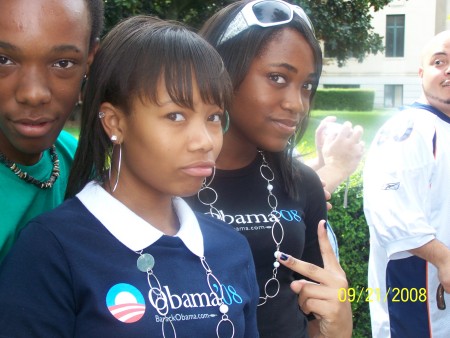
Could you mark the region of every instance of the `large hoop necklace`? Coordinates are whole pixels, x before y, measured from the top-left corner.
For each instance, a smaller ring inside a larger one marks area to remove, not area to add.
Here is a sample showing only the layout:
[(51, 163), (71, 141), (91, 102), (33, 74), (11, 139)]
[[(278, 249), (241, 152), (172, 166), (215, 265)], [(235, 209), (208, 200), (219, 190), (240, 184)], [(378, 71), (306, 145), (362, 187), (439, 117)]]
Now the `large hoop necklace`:
[[(175, 338), (177, 337), (174, 323), (168, 318), (169, 308), (166, 298), (164, 294), (159, 280), (153, 270), (155, 263), (154, 257), (148, 253), (143, 253), (143, 249), (137, 252), (139, 256), (137, 260), (137, 268), (142, 272), (147, 273), (147, 280), (149, 287), (148, 297), (150, 302), (159, 314), (163, 317), (161, 330), (163, 338), (167, 337), (166, 336), (166, 323), (170, 323), (170, 330)], [(204, 256), (199, 258), (206, 273), (206, 280), (210, 290), (215, 296), (218, 301), (219, 310), (222, 316), (217, 325), (216, 330), (217, 337), (220, 338), (220, 326), (227, 323), (231, 325), (232, 333), (230, 338), (234, 337), (235, 330), (234, 325), (227, 315), (229, 308), (224, 302), (223, 291), (222, 285), (214, 274), (206, 261)], [(213, 285), (216, 285), (220, 287), (219, 294), (214, 290)]]
[(19, 166), (15, 163), (8, 159), (4, 154), (0, 152), (0, 162), (10, 169), (16, 176), (28, 183), (32, 184), (41, 189), (48, 189), (52, 188), (60, 173), (59, 161), (55, 146), (53, 145), (49, 148), (51, 159), (53, 166), (50, 178), (48, 180), (44, 181), (37, 180), (26, 172), (21, 170)]
[[(263, 151), (259, 150), (258, 151), (262, 158), (262, 163), (260, 167), (260, 173), (262, 177), (267, 183), (267, 189), (268, 193), (267, 200), (268, 204), (271, 209), (270, 215), (274, 218), (271, 235), (275, 245), (274, 259), (272, 275), (266, 282), (264, 288), (264, 295), (260, 296), (258, 306), (261, 306), (265, 304), (269, 298), (273, 298), (277, 296), (280, 290), (280, 283), (277, 278), (277, 274), (280, 264), (278, 260), (281, 245), (284, 238), (284, 229), (279, 219), (277, 209), (278, 205), (278, 201), (276, 197), (273, 193), (273, 187), (272, 182), (275, 177), (273, 170), (269, 166), (265, 158)], [(210, 211), (206, 213), (223, 221), (219, 211), (214, 205), (218, 199), (218, 193), (210, 186), (214, 178), (215, 171), (212, 177), (208, 182), (204, 180), (201, 188), (198, 193), (198, 200), (203, 204), (209, 207)], [(208, 191), (213, 196), (209, 201), (204, 198), (202, 199), (201, 195), (203, 195)]]

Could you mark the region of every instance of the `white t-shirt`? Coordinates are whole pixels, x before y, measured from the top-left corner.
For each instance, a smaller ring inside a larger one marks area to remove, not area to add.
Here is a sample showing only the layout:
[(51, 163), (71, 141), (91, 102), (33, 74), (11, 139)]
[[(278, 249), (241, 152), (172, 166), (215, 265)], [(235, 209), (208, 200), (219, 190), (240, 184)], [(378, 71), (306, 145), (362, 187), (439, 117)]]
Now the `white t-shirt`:
[[(370, 306), (373, 337), (450, 337), (450, 310), (438, 310), (436, 302), (436, 292), (439, 282), (435, 266), (411, 254), (407, 251), (421, 246), (436, 238), (450, 248), (450, 118), (431, 106), (415, 103), (411, 108), (401, 111), (393, 117), (380, 129), (375, 138), (366, 161), (364, 172), (364, 209), (370, 232), (370, 251), (367, 295), (372, 292)], [(450, 305), (450, 296), (445, 294), (446, 303)]]

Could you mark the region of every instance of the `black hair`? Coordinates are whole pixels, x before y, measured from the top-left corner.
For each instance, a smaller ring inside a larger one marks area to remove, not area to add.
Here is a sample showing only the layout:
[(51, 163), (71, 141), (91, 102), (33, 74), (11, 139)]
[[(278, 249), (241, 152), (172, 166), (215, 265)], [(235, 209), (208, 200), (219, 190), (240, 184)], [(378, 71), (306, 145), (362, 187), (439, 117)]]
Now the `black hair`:
[(90, 36), (89, 45), (89, 49), (93, 48), (96, 44), (102, 33), (104, 25), (104, 7), (103, 0), (84, 0), (90, 15), (91, 32)]
[(119, 23), (108, 33), (102, 42), (90, 70), (90, 76), (87, 82), (82, 114), (79, 144), (69, 178), (66, 197), (74, 196), (78, 192), (92, 179), (104, 183), (111, 158), (111, 150), (112, 144), (105, 131), (99, 118), (99, 111), (102, 103), (107, 102), (121, 109), (125, 114), (130, 115), (135, 98), (158, 105), (157, 88), (158, 79), (164, 78), (167, 91), (173, 102), (184, 107), (193, 109), (193, 80), (197, 83), (202, 100), (225, 109), (230, 101), (232, 93), (231, 81), (220, 57), (216, 50), (201, 37), (180, 23), (163, 21), (154, 17), (146, 16), (135, 16)]
[[(198, 32), (217, 49), (223, 60), (232, 81), (234, 90), (237, 90), (245, 78), (254, 59), (263, 53), (268, 45), (283, 29), (291, 28), (299, 32), (306, 40), (313, 52), (315, 68), (315, 77), (309, 103), (313, 102), (322, 70), (322, 52), (319, 44), (307, 22), (295, 13), (293, 19), (288, 23), (264, 28), (257, 25), (250, 26), (235, 36), (221, 43), (221, 38), (233, 20), (248, 1), (237, 1), (224, 8), (211, 17)], [(298, 185), (294, 183), (297, 177), (297, 171), (294, 167), (295, 161), (292, 160), (292, 151), (304, 134), (308, 123), (310, 112), (308, 111), (296, 133), (295, 139), (283, 152), (275, 153), (266, 151), (268, 160), (282, 179), (286, 191), (293, 199), (298, 199), (299, 194)]]

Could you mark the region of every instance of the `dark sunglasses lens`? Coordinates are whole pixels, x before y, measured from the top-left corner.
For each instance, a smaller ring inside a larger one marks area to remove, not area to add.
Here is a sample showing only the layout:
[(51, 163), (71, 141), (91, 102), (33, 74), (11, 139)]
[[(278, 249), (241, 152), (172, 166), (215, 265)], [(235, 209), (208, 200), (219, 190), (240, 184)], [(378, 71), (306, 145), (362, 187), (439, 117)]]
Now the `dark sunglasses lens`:
[(276, 1), (264, 1), (256, 4), (252, 7), (252, 9), (257, 19), (262, 23), (275, 23), (290, 20), (292, 13), (290, 8), (284, 4)]

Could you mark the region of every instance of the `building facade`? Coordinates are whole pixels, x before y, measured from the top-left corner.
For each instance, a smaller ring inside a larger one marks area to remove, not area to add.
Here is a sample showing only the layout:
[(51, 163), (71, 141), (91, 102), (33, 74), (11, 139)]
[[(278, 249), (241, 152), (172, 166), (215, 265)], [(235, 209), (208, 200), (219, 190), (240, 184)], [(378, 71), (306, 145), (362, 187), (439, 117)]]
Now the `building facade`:
[(380, 109), (400, 107), (405, 104), (409, 104), (419, 97), (421, 90), (420, 80), (418, 76), (418, 70), (422, 48), (435, 34), (450, 28), (450, 0), (394, 0), (381, 10), (372, 13), (373, 18), (372, 25), (374, 29), (384, 40), (385, 51), (376, 55), (368, 55), (361, 64), (354, 59), (349, 59), (344, 67), (338, 67), (336, 61), (325, 57), (324, 62), (323, 74), (320, 83), (321, 87), (330, 88), (353, 88), (370, 89), (375, 91), (374, 108)]

